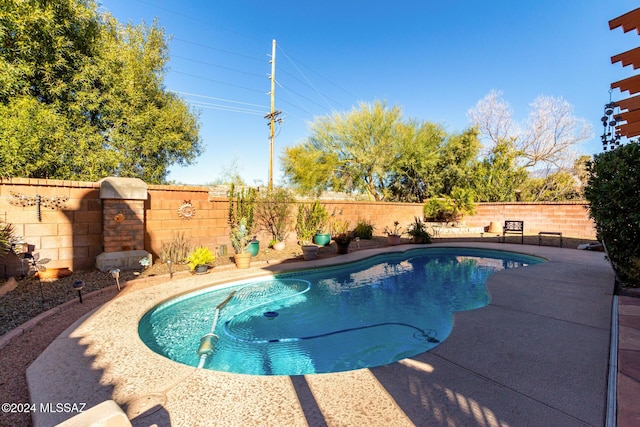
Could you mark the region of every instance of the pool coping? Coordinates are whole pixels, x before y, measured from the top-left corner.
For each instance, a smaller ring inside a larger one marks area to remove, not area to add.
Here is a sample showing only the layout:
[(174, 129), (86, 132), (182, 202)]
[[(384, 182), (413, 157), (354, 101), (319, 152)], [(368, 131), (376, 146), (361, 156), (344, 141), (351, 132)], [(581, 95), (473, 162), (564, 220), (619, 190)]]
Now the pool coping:
[[(126, 410), (134, 425), (207, 425), (212, 420), (225, 425), (381, 425), (446, 424), (448, 419), (459, 425), (482, 419), (488, 424), (520, 424), (535, 418), (548, 425), (603, 425), (605, 417), (613, 279), (613, 274), (603, 254), (569, 249), (489, 243), (432, 244), (430, 247), (466, 247), (505, 250), (546, 258), (548, 263), (496, 273), (487, 282), (493, 300), (486, 308), (456, 314), (454, 330), (445, 342), (429, 352), (382, 367), (331, 374), (297, 376), (259, 377), (202, 370), (180, 365), (150, 351), (137, 336), (137, 322), (150, 308), (178, 294), (194, 291), (211, 284), (360, 260), (383, 252), (404, 252), (422, 245), (406, 245), (358, 251), (342, 256), (307, 262), (228, 271), (179, 279), (122, 295), (77, 321), (55, 340), (26, 371), (32, 402), (83, 402), (89, 407), (113, 398)], [(75, 415), (71, 413), (34, 412), (34, 426), (53, 425)], [(523, 346), (522, 334), (538, 344), (554, 341), (556, 345), (529, 353)], [(499, 329), (504, 339), (488, 336), (484, 331)], [(473, 358), (473, 350), (486, 357)], [(558, 345), (564, 342), (574, 343), (574, 347)], [(560, 305), (559, 297), (570, 298)], [(541, 295), (530, 292), (535, 286)]]

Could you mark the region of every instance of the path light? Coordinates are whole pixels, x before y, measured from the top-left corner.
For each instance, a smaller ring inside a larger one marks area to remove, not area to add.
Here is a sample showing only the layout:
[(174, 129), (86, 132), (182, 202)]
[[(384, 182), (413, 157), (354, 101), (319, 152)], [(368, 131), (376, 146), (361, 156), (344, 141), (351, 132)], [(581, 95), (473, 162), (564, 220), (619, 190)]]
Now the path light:
[(169, 272), (170, 280), (172, 279), (173, 271), (173, 263), (171, 259), (167, 259), (169, 260), (166, 260), (167, 267)]
[(119, 282), (120, 269), (111, 269), (110, 272), (111, 276), (115, 279), (118, 290), (119, 291), (121, 290)]
[(77, 290), (80, 303), (83, 303), (82, 297), (82, 293), (81, 291), (85, 285), (85, 282), (81, 280), (76, 280), (72, 285), (74, 290)]

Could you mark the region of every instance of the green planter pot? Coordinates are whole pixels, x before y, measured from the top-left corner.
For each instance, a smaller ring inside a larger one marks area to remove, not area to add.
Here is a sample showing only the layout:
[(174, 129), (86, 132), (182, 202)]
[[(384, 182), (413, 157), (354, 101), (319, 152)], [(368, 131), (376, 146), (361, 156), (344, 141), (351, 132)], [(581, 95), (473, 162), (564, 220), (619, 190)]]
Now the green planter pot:
[(251, 253), (252, 257), (257, 255), (259, 252), (259, 241), (257, 240), (253, 240), (255, 241), (251, 241), (247, 248), (247, 252)]
[(330, 243), (331, 239), (331, 235), (327, 233), (327, 234), (323, 233), (319, 233), (314, 236), (314, 243), (317, 245), (322, 246), (326, 246)]

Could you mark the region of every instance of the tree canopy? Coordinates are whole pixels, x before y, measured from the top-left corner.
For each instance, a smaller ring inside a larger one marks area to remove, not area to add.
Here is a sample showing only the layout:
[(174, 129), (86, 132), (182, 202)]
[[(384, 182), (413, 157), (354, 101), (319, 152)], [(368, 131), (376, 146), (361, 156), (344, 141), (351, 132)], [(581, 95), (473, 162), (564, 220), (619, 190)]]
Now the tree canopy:
[(94, 181), (107, 176), (138, 177), (150, 183), (163, 183), (172, 164), (189, 165), (202, 151), (197, 114), (180, 98), (165, 89), (163, 82), (168, 53), (164, 32), (157, 24), (121, 25), (110, 14), (98, 12), (96, 3), (90, 0), (23, 1), (4, 0), (0, 9), (0, 152), (1, 175), (6, 176), (87, 180)]
[(352, 191), (368, 194), (373, 200), (388, 200), (421, 201), (428, 197), (449, 191), (470, 178), (469, 173), (480, 145), (475, 130), (471, 129), (457, 135), (448, 135), (441, 126), (431, 123), (403, 119), (400, 106), (387, 107), (383, 102), (378, 101), (372, 104), (363, 103), (346, 113), (319, 117), (311, 125), (311, 136), (300, 144), (286, 149), (282, 159), (285, 174), (291, 183), (300, 190), (308, 192), (319, 192), (325, 190)]

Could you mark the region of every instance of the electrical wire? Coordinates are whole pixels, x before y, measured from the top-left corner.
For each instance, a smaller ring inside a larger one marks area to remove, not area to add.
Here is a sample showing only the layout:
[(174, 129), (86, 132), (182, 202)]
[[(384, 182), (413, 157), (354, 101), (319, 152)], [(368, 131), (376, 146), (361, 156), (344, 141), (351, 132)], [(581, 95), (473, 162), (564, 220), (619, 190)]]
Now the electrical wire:
[(205, 95), (196, 94), (188, 92), (176, 91), (171, 91), (174, 93), (187, 96), (191, 96), (219, 101), (227, 102), (244, 105), (267, 108), (265, 105), (249, 103), (245, 102), (237, 101), (221, 98), (213, 97)]
[(263, 91), (249, 88), (242, 86), (213, 79), (206, 77), (196, 75), (189, 73), (182, 72), (174, 70), (171, 71), (171, 72), (203, 80), (211, 81), (212, 82), (225, 85), (242, 89), (254, 92), (260, 93), (264, 93)]
[(177, 58), (192, 62), (210, 66), (227, 70), (247, 75), (260, 78), (264, 78), (264, 75), (249, 72), (219, 65), (203, 61), (186, 57), (179, 55), (174, 54), (170, 58)]

